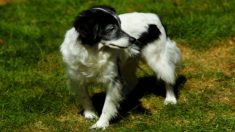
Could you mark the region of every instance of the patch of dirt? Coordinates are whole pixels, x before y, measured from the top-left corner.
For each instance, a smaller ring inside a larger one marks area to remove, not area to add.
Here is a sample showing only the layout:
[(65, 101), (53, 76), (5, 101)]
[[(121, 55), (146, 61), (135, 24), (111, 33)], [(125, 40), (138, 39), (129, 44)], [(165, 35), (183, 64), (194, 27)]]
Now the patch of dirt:
[(185, 88), (189, 89), (190, 90), (199, 92), (203, 93), (204, 91), (209, 90), (214, 91), (215, 94), (213, 100), (216, 101), (227, 104), (235, 104), (235, 99), (234, 95), (234, 91), (231, 91), (232, 87), (235, 87), (235, 37), (231, 39), (219, 42), (213, 47), (203, 52), (196, 51), (184, 46), (180, 45), (179, 46), (182, 52), (184, 60), (183, 64), (184, 66), (181, 72), (183, 74), (188, 76), (188, 80), (187, 80)]
[(4, 40), (0, 38), (0, 45), (4, 45)]
[(11, 2), (11, 0), (0, 0), (0, 6), (6, 5), (7, 4)]
[(2, 6), (13, 3), (16, 4), (14, 3), (19, 4), (27, 1), (25, 0), (0, 0), (0, 6)]

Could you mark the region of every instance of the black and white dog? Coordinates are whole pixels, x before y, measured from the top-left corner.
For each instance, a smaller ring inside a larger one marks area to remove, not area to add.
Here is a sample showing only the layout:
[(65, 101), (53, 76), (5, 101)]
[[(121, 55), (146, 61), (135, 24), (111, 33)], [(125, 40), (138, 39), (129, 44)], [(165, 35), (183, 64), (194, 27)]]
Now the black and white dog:
[(98, 120), (91, 128), (99, 128), (104, 129), (109, 126), (110, 120), (117, 115), (120, 101), (134, 88), (137, 83), (136, 73), (138, 61), (141, 57), (156, 74), (157, 78), (163, 80), (166, 85), (166, 93), (165, 104), (176, 104), (177, 102), (173, 88), (176, 78), (176, 69), (181, 60), (181, 55), (180, 51), (176, 46), (175, 42), (171, 41), (166, 35), (164, 28), (156, 14), (148, 13), (136, 13), (138, 12), (122, 14), (118, 16), (112, 7), (104, 6), (97, 6), (84, 11), (77, 17), (72, 28), (67, 31), (65, 38), (61, 46), (61, 52), (63, 56), (63, 59), (67, 67), (68, 81), (69, 86), (76, 92), (79, 101), (84, 110), (84, 117), (90, 119), (97, 119), (98, 117), (94, 108), (87, 89), (89, 84), (96, 83), (104, 84), (107, 88), (107, 91), (104, 105), (100, 116)]

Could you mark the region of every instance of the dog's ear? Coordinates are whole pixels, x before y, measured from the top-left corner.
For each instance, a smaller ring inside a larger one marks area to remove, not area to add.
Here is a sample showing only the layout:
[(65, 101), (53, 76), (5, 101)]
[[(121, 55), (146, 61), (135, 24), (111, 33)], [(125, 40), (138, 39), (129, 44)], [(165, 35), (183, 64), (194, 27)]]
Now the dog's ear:
[(100, 40), (98, 34), (99, 29), (99, 25), (95, 22), (97, 20), (95, 20), (96, 18), (92, 15), (88, 13), (82, 13), (81, 15), (77, 16), (74, 22), (74, 26), (78, 33), (79, 33), (79, 37), (81, 40), (83, 44), (93, 45), (97, 43)]

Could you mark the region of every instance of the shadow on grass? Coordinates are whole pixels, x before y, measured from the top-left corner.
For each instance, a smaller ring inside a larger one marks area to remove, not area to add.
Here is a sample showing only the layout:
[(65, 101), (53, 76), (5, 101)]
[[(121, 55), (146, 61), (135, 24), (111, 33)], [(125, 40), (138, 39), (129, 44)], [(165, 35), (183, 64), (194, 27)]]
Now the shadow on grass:
[[(153, 94), (157, 96), (160, 96), (165, 97), (166, 92), (165, 89), (165, 85), (163, 81), (157, 80), (156, 80), (155, 76), (152, 76), (148, 77), (138, 78), (138, 83), (135, 89), (127, 96), (125, 100), (121, 103), (119, 111), (119, 117), (127, 116), (130, 111), (136, 113), (141, 113), (141, 114), (145, 113), (149, 113), (142, 105), (140, 101), (140, 99), (144, 96), (149, 94)], [(96, 93), (92, 98), (93, 103), (94, 101), (94, 106), (100, 116), (101, 113), (105, 98), (105, 93)], [(183, 87), (184, 85), (187, 80), (186, 77), (182, 76), (179, 76), (174, 87), (174, 91), (178, 99), (180, 92), (179, 92)], [(115, 119), (118, 120), (118, 119), (119, 118)]]

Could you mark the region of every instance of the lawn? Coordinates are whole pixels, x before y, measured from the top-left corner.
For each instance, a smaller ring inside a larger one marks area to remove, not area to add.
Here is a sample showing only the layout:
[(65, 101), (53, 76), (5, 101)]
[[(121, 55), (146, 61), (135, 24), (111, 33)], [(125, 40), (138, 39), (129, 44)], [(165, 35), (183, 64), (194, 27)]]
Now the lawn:
[[(85, 120), (81, 115), (76, 103), (76, 97), (67, 89), (64, 67), (59, 50), (60, 44), (62, 43), (65, 31), (71, 27), (74, 17), (81, 11), (95, 4), (104, 4), (114, 6), (119, 13), (138, 11), (145, 12), (153, 12), (158, 14), (167, 29), (167, 33), (172, 39), (176, 41), (182, 52), (184, 60), (182, 68), (179, 74), (178, 85), (177, 90), (179, 103), (174, 106), (164, 106), (164, 92), (163, 87), (160, 82), (156, 85), (146, 85), (149, 84), (154, 84), (153, 73), (146, 65), (140, 64), (140, 69), (137, 73), (140, 79), (140, 89), (135, 90), (135, 96), (131, 97), (130, 102), (124, 102), (118, 118), (114, 120), (107, 131), (119, 132), (136, 131), (162, 131), (166, 132), (171, 131), (235, 131), (235, 21), (235, 1), (231, 0), (130, 0), (120, 1), (106, 0), (34, 0), (9, 0), (4, 5), (4, 0), (0, 0), (0, 131), (78, 131), (89, 131), (89, 127), (95, 122)], [(102, 102), (104, 89), (99, 86), (93, 86), (90, 90), (92, 93), (94, 102), (100, 112), (100, 99)]]

